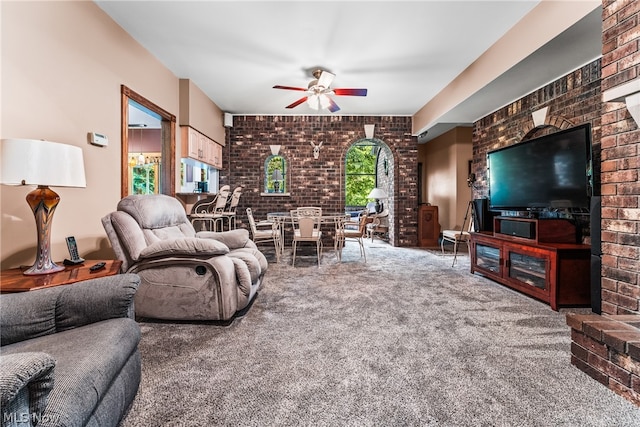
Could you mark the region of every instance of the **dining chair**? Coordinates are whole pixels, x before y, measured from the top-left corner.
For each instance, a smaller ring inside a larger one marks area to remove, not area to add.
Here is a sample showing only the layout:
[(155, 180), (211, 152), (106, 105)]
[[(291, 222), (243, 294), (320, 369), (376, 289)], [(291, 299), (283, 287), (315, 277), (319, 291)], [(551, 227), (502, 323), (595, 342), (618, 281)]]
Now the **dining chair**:
[(366, 264), (366, 254), (364, 246), (364, 240), (366, 233), (366, 227), (368, 220), (367, 212), (365, 211), (358, 217), (357, 221), (353, 221), (350, 215), (340, 216), (335, 218), (335, 224), (336, 226), (334, 239), (334, 247), (339, 262), (342, 262), (342, 250), (347, 240), (357, 241), (359, 245), (361, 259), (363, 257)]
[(318, 207), (300, 207), (290, 211), (293, 229), (292, 256), (292, 266), (295, 266), (295, 262), (297, 246), (298, 242), (315, 242), (317, 252), (318, 266), (320, 266), (320, 262), (322, 251), (322, 233), (320, 229), (322, 218), (322, 208)]
[[(470, 232), (474, 231), (474, 226), (473, 215), (470, 215), (467, 229), (459, 230), (443, 230), (442, 234), (441, 245), (441, 251), (443, 256), (445, 254), (444, 247), (444, 243), (447, 242), (453, 243), (454, 247), (454, 257), (452, 267), (455, 263), (457, 258), (458, 249), (459, 245), (463, 243), (467, 245), (468, 253), (470, 250)], [(463, 222), (463, 228), (467, 219), (466, 215)]]
[[(223, 231), (224, 219), (223, 212), (226, 206), (230, 191), (230, 185), (223, 185), (219, 190), (214, 199), (205, 203), (193, 205), (192, 212), (189, 216), (189, 218), (195, 229), (195, 223), (199, 221), (202, 223), (201, 228), (212, 231)], [(220, 224), (220, 230), (218, 230), (218, 224)]]
[(228, 207), (226, 205), (222, 212), (223, 226), (224, 229), (224, 219), (227, 223), (227, 230), (236, 229), (236, 212), (239, 201), (243, 191), (243, 187), (238, 185), (233, 191), (229, 197)]
[(280, 221), (270, 221), (266, 220), (256, 221), (253, 215), (251, 208), (247, 208), (246, 211), (251, 230), (251, 233), (253, 242), (257, 244), (263, 242), (272, 242), (274, 245), (274, 249), (276, 257), (276, 262), (280, 262), (280, 257), (282, 250), (282, 246), (280, 225)]
[(385, 208), (382, 212), (375, 214), (370, 215), (371, 221), (366, 226), (366, 231), (368, 236), (371, 240), (373, 242), (375, 236), (386, 236), (389, 231), (389, 211)]

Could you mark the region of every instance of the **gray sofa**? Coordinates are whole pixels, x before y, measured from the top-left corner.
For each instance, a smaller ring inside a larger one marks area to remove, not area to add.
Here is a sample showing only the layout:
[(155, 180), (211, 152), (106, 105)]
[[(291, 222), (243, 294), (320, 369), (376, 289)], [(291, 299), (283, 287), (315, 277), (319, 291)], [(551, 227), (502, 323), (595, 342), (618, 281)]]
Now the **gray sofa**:
[(183, 205), (174, 197), (159, 194), (127, 196), (118, 203), (117, 210), (102, 218), (103, 225), (117, 258), (123, 261), (121, 272), (137, 273), (141, 278), (140, 288), (135, 297), (136, 316), (168, 320), (230, 320), (239, 311), (247, 307), (263, 284), (268, 266), (267, 260), (250, 238), (248, 230), (240, 229), (222, 232), (196, 231), (187, 217)]
[(139, 285), (139, 277), (132, 273), (88, 280), (72, 284), (26, 292), (0, 295), (0, 406), (2, 410), (2, 426), (36, 426), (40, 427), (63, 426), (117, 426), (136, 396), (141, 376), (141, 362), (138, 348), (140, 328), (133, 318), (133, 299)]

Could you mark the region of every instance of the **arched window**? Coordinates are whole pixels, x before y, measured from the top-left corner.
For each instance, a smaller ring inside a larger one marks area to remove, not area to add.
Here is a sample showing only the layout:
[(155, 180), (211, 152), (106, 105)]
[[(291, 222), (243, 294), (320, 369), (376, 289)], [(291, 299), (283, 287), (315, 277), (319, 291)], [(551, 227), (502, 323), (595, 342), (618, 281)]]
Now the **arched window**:
[(287, 166), (286, 159), (280, 155), (271, 155), (265, 160), (264, 169), (265, 173), (264, 182), (264, 193), (288, 193), (287, 182)]
[(348, 151), (346, 155), (345, 166), (345, 206), (347, 211), (353, 211), (362, 210), (370, 201), (367, 197), (369, 193), (376, 185), (376, 170), (379, 148), (377, 144), (369, 140), (363, 140), (354, 144)]

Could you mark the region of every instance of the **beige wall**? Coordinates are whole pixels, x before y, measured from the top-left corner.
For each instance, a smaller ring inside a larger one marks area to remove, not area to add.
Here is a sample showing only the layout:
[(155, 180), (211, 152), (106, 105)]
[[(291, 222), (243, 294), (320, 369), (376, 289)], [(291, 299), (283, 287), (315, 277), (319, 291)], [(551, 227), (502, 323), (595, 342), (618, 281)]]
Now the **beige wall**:
[(541, 1), (533, 10), (514, 26), (481, 56), (475, 61), (413, 116), (412, 131), (414, 136), (437, 123), (445, 113), (469, 96), (473, 94), (544, 45), (550, 40), (571, 26), (597, 8), (601, 6), (601, 0), (586, 0), (582, 1)]
[[(84, 153), (87, 187), (83, 189), (55, 188), (61, 199), (54, 216), (52, 227), (52, 256), (56, 261), (69, 257), (64, 240), (66, 236), (75, 235), (81, 255), (86, 258), (111, 257), (112, 253), (100, 221), (101, 217), (114, 209), (120, 197), (120, 89), (123, 84), (172, 114), (179, 114), (179, 79), (136, 42), (92, 2), (86, 1), (46, 2), (2, 2), (1, 19), (2, 100), (0, 137), (43, 139), (80, 146)], [(1, 239), (0, 260), (3, 269), (32, 264), (35, 258), (36, 232), (34, 217), (24, 198), (31, 188), (0, 186)], [(86, 134), (93, 131), (108, 135), (109, 145), (105, 148), (89, 145)], [(180, 154), (180, 137), (178, 133), (176, 152)]]
[(215, 103), (213, 103), (190, 79), (180, 79), (179, 83), (180, 91), (180, 117), (179, 124), (190, 126), (219, 144), (225, 146), (225, 130), (223, 126), (224, 114)]
[(472, 128), (464, 127), (458, 127), (424, 144), (418, 145), (418, 157), (423, 166), (423, 183), (422, 181), (423, 202), (427, 202), (438, 207), (438, 213), (441, 229), (450, 229), (461, 228), (471, 194), (467, 185), (468, 169), (468, 161), (472, 159)]

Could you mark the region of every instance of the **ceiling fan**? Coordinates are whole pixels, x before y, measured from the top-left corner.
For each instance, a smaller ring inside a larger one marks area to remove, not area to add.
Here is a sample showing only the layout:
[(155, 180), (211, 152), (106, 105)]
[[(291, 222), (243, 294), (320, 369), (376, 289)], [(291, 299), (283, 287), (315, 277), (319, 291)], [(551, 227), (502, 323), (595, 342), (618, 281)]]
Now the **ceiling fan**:
[(335, 112), (341, 109), (329, 95), (346, 96), (367, 96), (367, 89), (357, 88), (338, 88), (332, 89), (330, 87), (335, 75), (325, 70), (317, 69), (312, 72), (314, 79), (308, 84), (308, 88), (295, 87), (278, 85), (273, 86), (273, 88), (280, 89), (300, 91), (307, 92), (307, 95), (290, 104), (286, 108), (293, 108), (305, 102), (314, 110), (323, 109), (327, 109), (331, 112)]

